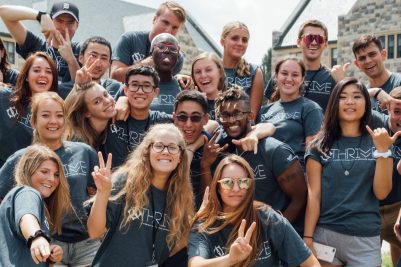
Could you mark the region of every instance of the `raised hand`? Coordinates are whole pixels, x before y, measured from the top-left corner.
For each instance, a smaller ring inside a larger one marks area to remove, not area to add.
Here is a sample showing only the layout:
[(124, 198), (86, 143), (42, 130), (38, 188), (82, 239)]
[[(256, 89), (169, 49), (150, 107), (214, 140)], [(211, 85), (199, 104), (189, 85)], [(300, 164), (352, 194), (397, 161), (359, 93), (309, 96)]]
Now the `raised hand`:
[(178, 74), (175, 76), (178, 81), (180, 85), (183, 89), (190, 89), (194, 88), (194, 83), (192, 79), (189, 75)]
[(349, 62), (342, 65), (337, 65), (333, 66), (333, 67), (330, 72), (332, 77), (337, 83), (346, 77), (346, 72), (350, 64)]
[(76, 61), (75, 57), (72, 50), (70, 37), (68, 31), (66, 31), (65, 39), (59, 31), (56, 31), (55, 34), (55, 38), (58, 44), (58, 51), (64, 60), (69, 64), (73, 61)]
[(95, 184), (97, 188), (97, 193), (108, 193), (108, 195), (111, 191), (112, 185), (111, 176), (111, 172), (112, 154), (110, 153), (109, 152), (107, 160), (106, 165), (105, 165), (102, 154), (101, 152), (98, 152), (99, 163), (100, 167), (99, 166), (95, 166), (93, 171), (92, 174)]
[(218, 155), (223, 152), (228, 148), (228, 144), (226, 144), (222, 147), (220, 147), (220, 145), (215, 142), (219, 134), (218, 130), (209, 141), (205, 143), (203, 150), (203, 154), (202, 159), (203, 163), (207, 163), (208, 166), (211, 166), (217, 158)]
[(41, 24), (40, 22), (41, 31), (45, 37), (46, 41), (48, 45), (54, 45), (57, 49), (58, 47), (58, 43), (54, 43), (55, 37), (56, 29), (52, 20), (49, 14), (43, 14), (41, 18)]
[(255, 155), (256, 153), (257, 155), (258, 143), (259, 141), (256, 135), (251, 132), (248, 135), (238, 140), (233, 138), (232, 143), (235, 145), (240, 148), (244, 151), (253, 151)]
[(386, 129), (384, 128), (378, 128), (373, 131), (372, 130), (367, 124), (366, 127), (367, 130), (371, 136), (375, 146), (376, 150), (380, 152), (387, 152), (390, 147), (396, 140), (400, 135), (401, 131), (396, 132), (393, 136), (390, 137), (390, 136)]
[(92, 77), (91, 73), (92, 71), (96, 66), (99, 63), (100, 59), (95, 59), (97, 60), (88, 60), (84, 66), (76, 72), (75, 83), (79, 85), (90, 82), (92, 81)]
[(37, 264), (41, 262), (46, 262), (47, 259), (50, 255), (50, 247), (49, 243), (44, 237), (40, 236), (33, 240), (31, 245), (30, 250), (33, 261)]
[(229, 251), (229, 257), (230, 265), (233, 265), (242, 261), (246, 259), (250, 254), (253, 248), (249, 245), (253, 232), (256, 226), (256, 222), (253, 222), (248, 229), (244, 235), (244, 231), (245, 232), (246, 221), (247, 220), (243, 219), (239, 228), (238, 232), (238, 236), (237, 238), (232, 244)]

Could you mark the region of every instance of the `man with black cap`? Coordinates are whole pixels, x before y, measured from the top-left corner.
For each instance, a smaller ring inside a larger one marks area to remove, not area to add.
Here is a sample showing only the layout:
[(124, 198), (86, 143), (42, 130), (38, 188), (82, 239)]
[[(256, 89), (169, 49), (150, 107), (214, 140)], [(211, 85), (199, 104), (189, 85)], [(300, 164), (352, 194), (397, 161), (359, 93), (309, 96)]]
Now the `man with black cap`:
[[(74, 80), (75, 74), (80, 67), (78, 63), (79, 51), (79, 42), (71, 42), (79, 24), (79, 11), (77, 6), (68, 2), (58, 2), (53, 4), (50, 14), (27, 7), (6, 5), (0, 6), (0, 15), (4, 23), (17, 44), (17, 53), (25, 59), (32, 53), (38, 51), (42, 51), (48, 53), (52, 58), (56, 64), (60, 81), (65, 82), (70, 80)], [(44, 38), (34, 34), (23, 25), (22, 20), (36, 20), (39, 22)]]

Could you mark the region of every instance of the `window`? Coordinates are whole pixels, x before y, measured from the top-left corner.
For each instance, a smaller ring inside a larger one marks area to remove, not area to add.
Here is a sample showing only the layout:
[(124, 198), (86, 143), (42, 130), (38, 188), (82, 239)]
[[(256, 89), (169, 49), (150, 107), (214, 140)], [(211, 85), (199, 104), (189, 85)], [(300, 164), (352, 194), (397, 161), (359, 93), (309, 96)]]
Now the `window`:
[(401, 58), (401, 34), (397, 34), (397, 58)]
[(15, 64), (15, 43), (13, 42), (7, 41), (3, 41), (5, 48), (8, 54), (9, 62), (13, 64)]
[(393, 59), (394, 57), (394, 52), (395, 44), (394, 35), (388, 35), (388, 40), (387, 49), (388, 55), (388, 59)]
[(383, 49), (384, 47), (385, 49), (385, 36), (379, 36), (378, 38), (380, 41)]
[(337, 61), (338, 57), (337, 48), (332, 48), (331, 51), (331, 65), (332, 67), (338, 64)]

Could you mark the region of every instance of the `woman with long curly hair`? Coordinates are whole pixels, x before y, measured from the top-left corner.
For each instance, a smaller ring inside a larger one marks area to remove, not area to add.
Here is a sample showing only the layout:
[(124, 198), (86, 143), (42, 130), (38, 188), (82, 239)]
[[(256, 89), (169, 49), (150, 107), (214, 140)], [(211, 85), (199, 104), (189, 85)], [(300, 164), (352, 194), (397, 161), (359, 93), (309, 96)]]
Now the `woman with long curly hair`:
[(242, 87), (245, 92), (250, 96), (251, 102), (251, 110), (256, 115), (258, 114), (262, 103), (264, 84), (262, 71), (258, 66), (249, 63), (245, 60), (244, 55), (247, 49), (250, 36), (248, 27), (243, 22), (235, 21), (225, 25), (222, 32), (220, 42), (224, 49), (223, 56), (223, 63), (228, 87), (235, 85)]
[[(180, 251), (186, 246), (188, 233), (193, 212), (193, 196), (189, 176), (189, 162), (184, 139), (179, 129), (172, 124), (159, 124), (152, 127), (139, 145), (129, 156), (125, 164), (119, 167), (111, 178), (110, 172), (111, 164), (111, 155), (108, 155), (106, 167), (99, 152), (100, 168), (95, 168), (93, 175), (98, 190), (93, 202), (88, 222), (88, 231), (91, 237), (99, 237), (106, 233), (102, 244), (93, 262), (93, 266), (145, 266), (162, 265), (171, 256)], [(114, 182), (114, 190), (116, 194), (110, 198), (112, 187), (112, 178)]]
[(280, 261), (284, 266), (319, 266), (317, 261), (288, 221), (268, 206), (262, 203), (254, 204), (254, 194), (255, 184), (253, 171), (249, 164), (242, 157), (235, 155), (228, 155), (217, 166), (210, 188), (210, 196), (201, 209), (195, 216), (193, 229), (190, 234), (188, 254), (190, 267), (207, 266), (279, 266)]
[(58, 156), (52, 150), (45, 146), (36, 144), (28, 147), (16, 166), (15, 179), (17, 184), (5, 197), (0, 206), (0, 237), (2, 241), (0, 244), (0, 266), (47, 266), (46, 262), (55, 262), (60, 260), (63, 255), (63, 250), (58, 246), (50, 243), (49, 233), (61, 233), (62, 225), (62, 218), (65, 213), (69, 211), (70, 206), (69, 187), (63, 169), (63, 165)]
[(58, 92), (57, 72), (56, 67), (52, 59), (46, 53), (38, 52), (28, 57), (21, 69), (18, 77), (15, 89), (7, 88), (0, 89), (0, 153), (0, 167), (4, 164), (5, 160), (13, 153), (19, 149), (30, 146), (32, 138), (32, 127), (30, 123), (30, 105), (32, 97), (39, 92), (51, 91)]

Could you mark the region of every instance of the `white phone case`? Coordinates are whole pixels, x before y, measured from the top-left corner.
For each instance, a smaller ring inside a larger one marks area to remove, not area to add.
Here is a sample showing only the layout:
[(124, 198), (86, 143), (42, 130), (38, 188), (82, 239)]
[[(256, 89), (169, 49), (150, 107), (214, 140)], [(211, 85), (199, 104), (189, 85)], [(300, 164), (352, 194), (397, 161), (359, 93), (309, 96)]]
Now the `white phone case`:
[(318, 243), (317, 242), (313, 242), (313, 245), (317, 253), (317, 258), (326, 262), (330, 262), (329, 263), (333, 262), (336, 251), (336, 248)]

